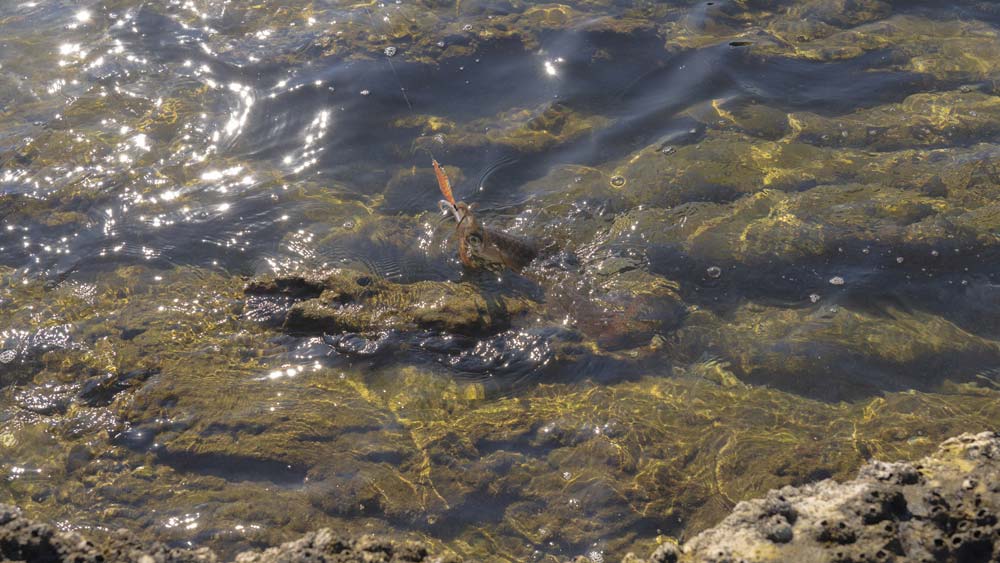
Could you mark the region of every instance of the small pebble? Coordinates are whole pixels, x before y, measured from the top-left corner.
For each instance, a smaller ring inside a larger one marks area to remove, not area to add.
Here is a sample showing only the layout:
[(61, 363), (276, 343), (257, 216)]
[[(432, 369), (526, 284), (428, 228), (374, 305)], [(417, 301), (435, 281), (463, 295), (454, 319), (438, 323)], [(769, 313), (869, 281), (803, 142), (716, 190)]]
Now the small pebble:
[(717, 266), (712, 266), (706, 269), (706, 273), (709, 278), (716, 279), (722, 276), (722, 269)]
[(370, 91), (366, 89), (363, 90), (359, 92), (362, 96), (366, 96), (370, 95)]
[(816, 303), (821, 299), (820, 295), (814, 293), (809, 295), (809, 298), (812, 303)]
[(466, 32), (470, 32), (473, 30), (473, 26), (470, 24), (465, 24), (462, 28), (462, 30)]
[(897, 257), (896, 260), (896, 262), (901, 264), (902, 263), (904, 262), (904, 258), (902, 257)]
[(442, 41), (439, 41), (435, 44), (440, 48), (445, 48), (446, 44), (445, 41), (441, 40)]
[(394, 46), (390, 46), (385, 48), (384, 53), (387, 57), (393, 57), (397, 52), (397, 48)]
[(839, 276), (835, 276), (829, 280), (830, 284), (839, 286), (845, 284), (845, 281), (843, 277)]

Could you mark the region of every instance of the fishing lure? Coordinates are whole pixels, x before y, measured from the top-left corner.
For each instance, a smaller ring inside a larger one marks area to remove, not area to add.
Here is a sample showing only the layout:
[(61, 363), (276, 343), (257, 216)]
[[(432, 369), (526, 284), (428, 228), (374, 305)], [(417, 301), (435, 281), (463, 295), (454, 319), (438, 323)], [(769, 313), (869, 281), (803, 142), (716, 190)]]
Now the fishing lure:
[(494, 229), (486, 227), (479, 222), (473, 210), (473, 205), (455, 201), (447, 175), (436, 160), (432, 160), (433, 166), (440, 190), (445, 199), (439, 202), (439, 208), (446, 214), (451, 214), (456, 222), (456, 232), (459, 242), (459, 256), (463, 264), (470, 269), (485, 269), (498, 272), (508, 269), (519, 272), (538, 256), (538, 249), (533, 243)]

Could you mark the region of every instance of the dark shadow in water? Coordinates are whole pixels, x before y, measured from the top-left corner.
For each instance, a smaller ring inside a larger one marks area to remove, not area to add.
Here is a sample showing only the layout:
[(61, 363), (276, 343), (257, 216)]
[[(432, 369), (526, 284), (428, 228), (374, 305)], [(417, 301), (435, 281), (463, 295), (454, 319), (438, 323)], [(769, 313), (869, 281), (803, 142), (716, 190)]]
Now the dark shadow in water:
[(276, 460), (258, 459), (243, 456), (212, 453), (176, 452), (177, 451), (165, 452), (161, 451), (157, 457), (158, 461), (182, 473), (193, 473), (218, 477), (230, 482), (261, 481), (288, 487), (302, 486), (308, 469), (289, 465)]

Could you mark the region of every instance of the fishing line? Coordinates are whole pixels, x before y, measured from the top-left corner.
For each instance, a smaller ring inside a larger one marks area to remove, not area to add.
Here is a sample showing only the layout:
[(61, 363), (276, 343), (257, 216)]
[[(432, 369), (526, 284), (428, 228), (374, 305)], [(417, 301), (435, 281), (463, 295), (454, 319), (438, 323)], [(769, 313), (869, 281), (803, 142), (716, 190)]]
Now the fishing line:
[[(413, 113), (413, 107), (406, 93), (406, 90), (402, 83), (396, 70), (391, 60), (391, 58), (385, 50), (383, 50), (383, 54), (395, 78), (404, 99), (410, 112)], [(373, 31), (375, 31), (375, 24), (373, 16), (368, 7), (364, 7), (365, 10), (371, 24)]]
[[(481, 191), (483, 190), (485, 181), (495, 172), (499, 169), (515, 163), (520, 160), (509, 156), (503, 157), (488, 166), (481, 175), (476, 187)], [(383, 54), (397, 84), (409, 111), (412, 116), (416, 116), (413, 105), (408, 96), (404, 85), (395, 66), (392, 61), (388, 52), (384, 49)], [(377, 32), (377, 25), (370, 9), (366, 5), (364, 9), (370, 23), (373, 33)], [(431, 158), (432, 160), (436, 160), (433, 150), (429, 147), (423, 147)], [(386, 48), (391, 47), (391, 45), (386, 45)]]

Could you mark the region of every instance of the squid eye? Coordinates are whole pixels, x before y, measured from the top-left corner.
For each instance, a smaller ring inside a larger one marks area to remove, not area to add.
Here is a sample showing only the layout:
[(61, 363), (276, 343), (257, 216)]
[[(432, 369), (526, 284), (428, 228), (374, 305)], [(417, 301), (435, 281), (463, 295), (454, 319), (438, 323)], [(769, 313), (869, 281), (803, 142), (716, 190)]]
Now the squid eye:
[(476, 234), (470, 234), (467, 239), (469, 243), (470, 244), (479, 246), (482, 242), (482, 239), (480, 235)]

